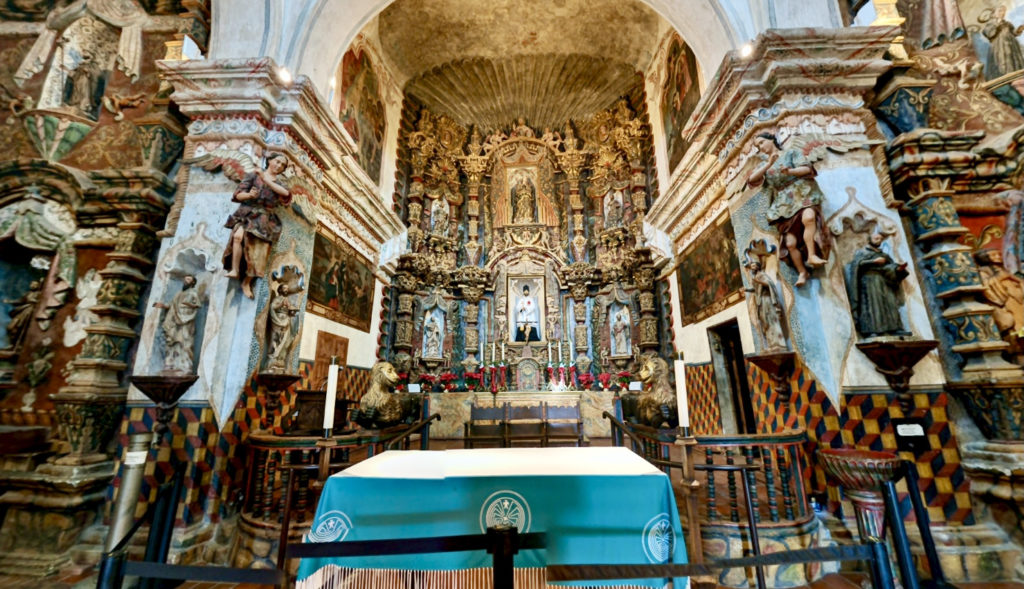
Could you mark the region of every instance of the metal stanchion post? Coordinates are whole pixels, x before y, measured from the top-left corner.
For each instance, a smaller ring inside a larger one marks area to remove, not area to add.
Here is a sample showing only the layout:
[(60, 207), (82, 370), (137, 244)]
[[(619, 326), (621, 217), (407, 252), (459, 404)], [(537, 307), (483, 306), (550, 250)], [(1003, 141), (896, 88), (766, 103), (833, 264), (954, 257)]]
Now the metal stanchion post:
[(123, 467), (119, 490), (116, 498), (108, 534), (106, 541), (105, 550), (109, 552), (119, 543), (134, 523), (135, 513), (139, 498), (146, 463), (153, 434), (149, 432), (131, 434), (122, 463)]

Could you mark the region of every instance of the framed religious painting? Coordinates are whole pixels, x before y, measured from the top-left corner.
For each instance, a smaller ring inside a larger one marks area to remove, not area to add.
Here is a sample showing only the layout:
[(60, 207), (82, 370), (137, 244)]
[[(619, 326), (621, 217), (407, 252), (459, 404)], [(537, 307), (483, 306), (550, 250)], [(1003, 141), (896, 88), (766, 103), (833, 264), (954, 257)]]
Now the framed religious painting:
[(513, 343), (521, 343), (545, 341), (544, 331), (545, 319), (545, 277), (541, 275), (518, 275), (507, 277), (509, 341)]
[(369, 261), (346, 242), (322, 226), (315, 235), (313, 262), (310, 274), (309, 289), (306, 310), (331, 320), (366, 332), (370, 331), (371, 317), (376, 279)]

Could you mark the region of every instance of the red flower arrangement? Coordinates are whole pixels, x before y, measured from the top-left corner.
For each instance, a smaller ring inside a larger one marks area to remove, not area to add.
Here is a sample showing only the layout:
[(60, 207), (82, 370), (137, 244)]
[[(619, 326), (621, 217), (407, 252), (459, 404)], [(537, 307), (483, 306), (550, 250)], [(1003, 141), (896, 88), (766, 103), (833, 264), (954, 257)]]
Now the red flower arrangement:
[(593, 383), (594, 382), (594, 378), (592, 374), (588, 372), (578, 374), (578, 379), (579, 385), (581, 390), (589, 390)]
[(483, 380), (483, 372), (466, 372), (464, 375), (466, 386), (468, 391), (476, 391)]
[(455, 386), (453, 381), (456, 379), (456, 375), (451, 372), (446, 372), (439, 376), (445, 391), (449, 392), (453, 390)]
[(618, 372), (616, 376), (620, 386), (624, 387), (628, 385), (632, 374), (628, 371), (624, 370), (619, 372)]
[(608, 389), (610, 385), (611, 375), (606, 372), (602, 372), (597, 375), (597, 378), (601, 385), (604, 390)]
[(423, 392), (430, 392), (437, 380), (435, 376), (429, 374), (423, 373), (425, 374), (420, 374), (418, 379), (421, 385), (427, 385), (423, 388)]

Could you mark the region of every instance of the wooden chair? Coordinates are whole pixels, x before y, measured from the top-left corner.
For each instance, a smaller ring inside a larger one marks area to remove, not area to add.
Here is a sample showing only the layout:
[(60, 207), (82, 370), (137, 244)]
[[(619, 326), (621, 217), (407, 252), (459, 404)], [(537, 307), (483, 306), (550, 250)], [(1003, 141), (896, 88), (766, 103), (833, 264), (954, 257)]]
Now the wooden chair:
[(470, 409), (470, 420), (464, 426), (464, 448), (473, 448), (478, 443), (495, 444), (499, 447), (506, 446), (506, 425), (509, 409), (508, 402), (497, 406), (482, 406), (472, 405)]
[(544, 409), (543, 405), (534, 405), (530, 406), (510, 406), (508, 414), (508, 418), (506, 422), (506, 445), (511, 447), (518, 442), (525, 445), (544, 446), (546, 441), (545, 434)]
[(552, 442), (574, 442), (576, 446), (583, 446), (583, 427), (579, 403), (568, 406), (549, 405), (546, 401), (543, 405), (544, 410), (545, 434), (544, 446), (548, 446)]

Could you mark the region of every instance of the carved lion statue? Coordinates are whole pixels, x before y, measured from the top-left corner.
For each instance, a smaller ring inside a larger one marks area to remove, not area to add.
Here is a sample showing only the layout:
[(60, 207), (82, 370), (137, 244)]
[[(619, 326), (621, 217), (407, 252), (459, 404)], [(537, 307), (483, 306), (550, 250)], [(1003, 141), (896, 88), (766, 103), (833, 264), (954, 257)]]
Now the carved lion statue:
[[(639, 378), (645, 385), (643, 392), (633, 395), (627, 395), (623, 397), (623, 409), (628, 419), (630, 415), (640, 423), (654, 427), (673, 427), (678, 423), (676, 398), (674, 390), (670, 384), (668, 363), (663, 359), (654, 355), (646, 355), (639, 359), (640, 368), (638, 374)], [(632, 398), (627, 400), (627, 396)]]
[(356, 422), (367, 428), (384, 427), (399, 423), (404, 417), (402, 397), (392, 392), (394, 386), (399, 380), (399, 376), (393, 365), (388, 362), (382, 361), (376, 363), (371, 370), (371, 382), (368, 391), (360, 400), (359, 408), (353, 417)]

